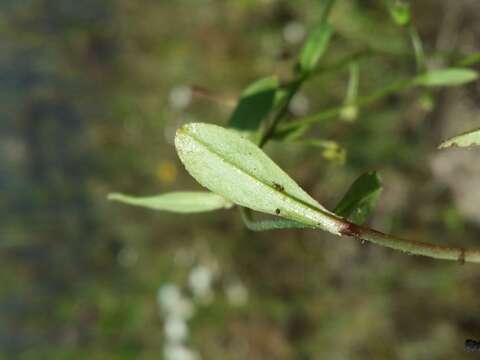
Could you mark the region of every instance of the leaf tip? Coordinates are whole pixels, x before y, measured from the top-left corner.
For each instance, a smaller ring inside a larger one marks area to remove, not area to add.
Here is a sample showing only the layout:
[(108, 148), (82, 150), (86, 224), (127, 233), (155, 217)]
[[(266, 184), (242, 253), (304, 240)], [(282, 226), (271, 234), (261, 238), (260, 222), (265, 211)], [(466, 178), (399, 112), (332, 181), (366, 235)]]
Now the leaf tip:
[(123, 202), (128, 201), (129, 196), (126, 195), (121, 193), (109, 193), (107, 196), (107, 200), (112, 201)]

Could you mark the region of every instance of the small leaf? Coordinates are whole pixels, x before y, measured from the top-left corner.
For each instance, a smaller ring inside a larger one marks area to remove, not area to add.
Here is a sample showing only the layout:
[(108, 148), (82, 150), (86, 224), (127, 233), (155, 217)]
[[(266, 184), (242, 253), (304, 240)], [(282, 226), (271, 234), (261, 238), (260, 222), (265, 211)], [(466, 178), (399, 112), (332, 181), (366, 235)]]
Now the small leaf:
[(332, 27), (326, 22), (322, 22), (308, 37), (300, 53), (298, 66), (300, 73), (307, 74), (314, 70), (318, 62), (326, 50), (330, 39), (332, 34)]
[(431, 87), (442, 86), (455, 86), (465, 84), (473, 81), (477, 79), (478, 75), (476, 71), (466, 68), (446, 68), (448, 69), (433, 70), (418, 76), (413, 80), (416, 85)]
[(390, 7), (390, 13), (395, 23), (400, 26), (405, 26), (410, 22), (411, 16), (411, 12), (410, 7), (411, 9), (410, 1), (406, 0), (392, 0)]
[(177, 130), (175, 141), (176, 148), (179, 156), (188, 171), (201, 185), (241, 206), (254, 210), (278, 216), (338, 234), (345, 226), (342, 220), (326, 209), (304, 191), (257, 146), (248, 140), (229, 130), (215, 125), (199, 123), (190, 123)]
[(454, 146), (465, 147), (476, 145), (480, 145), (480, 129), (475, 129), (456, 136), (449, 139), (439, 145), (439, 149), (446, 148)]
[(356, 224), (360, 225), (365, 222), (369, 214), (373, 209), (375, 207), (382, 189), (382, 185), (379, 177), (376, 172), (370, 172), (360, 176), (352, 185), (334, 210), (335, 213), (346, 218)]
[(271, 76), (256, 81), (247, 87), (242, 94), (237, 106), (234, 110), (229, 121), (229, 127), (242, 130), (254, 131), (258, 129), (262, 121), (272, 109), (275, 103), (276, 93), (279, 86), (279, 82), (277, 76)]
[(172, 192), (155, 196), (143, 197), (138, 197), (126, 195), (118, 193), (113, 193), (108, 195), (108, 199), (131, 205), (148, 208), (156, 210), (161, 210), (179, 213), (193, 213), (210, 211), (225, 208), (229, 208), (233, 206), (231, 202), (216, 194), (209, 192)]

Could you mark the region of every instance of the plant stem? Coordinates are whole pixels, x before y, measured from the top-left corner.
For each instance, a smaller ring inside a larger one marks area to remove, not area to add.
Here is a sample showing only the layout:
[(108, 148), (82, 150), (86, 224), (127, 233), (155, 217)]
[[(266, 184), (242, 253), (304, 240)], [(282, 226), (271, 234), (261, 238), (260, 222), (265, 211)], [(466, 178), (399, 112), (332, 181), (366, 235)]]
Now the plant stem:
[(408, 26), (408, 31), (411, 41), (415, 56), (417, 71), (417, 73), (425, 72), (426, 68), (426, 62), (422, 42), (418, 33), (414, 25), (411, 22)]
[(341, 235), (350, 236), (364, 240), (386, 247), (396, 250), (400, 250), (409, 254), (423, 256), (438, 259), (458, 261), (461, 263), (467, 262), (480, 263), (480, 251), (476, 250), (471, 250), (460, 247), (452, 247), (440, 245), (436, 245), (417, 241), (402, 239), (367, 227), (361, 226), (345, 221), (345, 228), (341, 230)]
[(321, 13), (320, 17), (319, 22), (325, 22), (327, 19), (336, 0), (325, 0), (324, 3), (322, 10), (321, 8)]
[[(360, 98), (355, 102), (354, 102), (349, 106), (362, 107), (368, 105), (392, 94), (412, 87), (414, 84), (412, 79), (406, 79), (391, 84), (369, 95)], [(279, 131), (283, 131), (304, 126), (310, 125), (334, 118), (339, 115), (346, 105), (340, 105), (303, 118), (289, 124), (287, 124), (279, 128)]]

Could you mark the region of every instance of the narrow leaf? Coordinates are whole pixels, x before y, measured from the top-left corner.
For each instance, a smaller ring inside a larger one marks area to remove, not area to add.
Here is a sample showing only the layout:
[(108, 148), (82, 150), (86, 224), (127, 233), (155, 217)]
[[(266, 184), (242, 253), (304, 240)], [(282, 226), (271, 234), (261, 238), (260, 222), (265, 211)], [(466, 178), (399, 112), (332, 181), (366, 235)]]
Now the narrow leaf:
[(478, 74), (476, 71), (466, 68), (449, 68), (445, 69), (435, 70), (419, 75), (413, 80), (416, 85), (431, 87), (444, 86), (455, 86), (465, 84), (472, 81), (476, 80), (478, 78)]
[(376, 172), (370, 172), (360, 176), (352, 185), (334, 210), (335, 213), (346, 218), (356, 224), (360, 225), (365, 222), (369, 214), (373, 209), (375, 207), (382, 189), (382, 185), (379, 177)]
[(475, 145), (480, 145), (480, 129), (475, 129), (456, 136), (449, 139), (439, 145), (439, 149), (446, 148), (454, 146), (463, 147), (467, 147)]
[(338, 235), (344, 226), (342, 220), (326, 209), (304, 191), (257, 146), (236, 133), (215, 125), (199, 123), (190, 123), (177, 130), (175, 143), (178, 154), (186, 169), (201, 185), (241, 206), (254, 210), (282, 217), (329, 231)]
[(318, 62), (326, 50), (330, 39), (332, 34), (332, 27), (326, 22), (322, 22), (308, 37), (300, 53), (298, 66), (300, 73), (307, 74), (314, 70)]
[(229, 127), (241, 130), (246, 130), (253, 131), (257, 130), (262, 122), (271, 110), (274, 105), (276, 92), (279, 86), (279, 82), (277, 76), (272, 76), (258, 80), (247, 87), (242, 94), (240, 99), (229, 120)]
[(254, 220), (249, 209), (241, 208), (243, 210), (241, 213), (243, 221), (247, 228), (252, 231), (267, 231), (271, 230), (294, 229), (307, 229), (312, 227), (303, 224), (295, 221), (283, 219), (259, 220), (258, 221)]
[(233, 206), (231, 202), (216, 194), (209, 192), (172, 192), (155, 196), (143, 197), (138, 197), (126, 195), (118, 193), (113, 193), (108, 195), (108, 199), (131, 205), (143, 207), (157, 210), (161, 210), (179, 213), (190, 213), (205, 212), (225, 208), (229, 208)]
[(480, 52), (476, 52), (471, 54), (470, 54), (465, 57), (458, 62), (458, 66), (465, 67), (474, 65), (480, 62)]

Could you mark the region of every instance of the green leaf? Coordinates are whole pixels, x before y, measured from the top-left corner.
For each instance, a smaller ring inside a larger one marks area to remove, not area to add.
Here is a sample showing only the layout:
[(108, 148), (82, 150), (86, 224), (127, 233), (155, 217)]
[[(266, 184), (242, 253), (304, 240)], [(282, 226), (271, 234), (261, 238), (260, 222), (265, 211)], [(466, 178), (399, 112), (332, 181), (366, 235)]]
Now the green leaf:
[(143, 197), (138, 197), (126, 195), (118, 193), (113, 193), (108, 195), (108, 199), (131, 205), (143, 207), (157, 210), (161, 210), (179, 213), (193, 213), (210, 211), (225, 208), (229, 208), (233, 206), (231, 202), (216, 194), (202, 191), (203, 192), (175, 192), (167, 193), (155, 196)]
[(261, 220), (257, 221), (253, 219), (251, 212), (247, 209), (243, 208), (241, 213), (243, 222), (249, 230), (258, 232), (263, 231), (275, 230), (290, 229), (307, 229), (312, 227), (303, 224), (295, 221), (283, 219), (277, 219)]
[(455, 86), (465, 84), (473, 81), (478, 78), (478, 74), (476, 71), (466, 68), (446, 68), (448, 69), (433, 70), (418, 76), (413, 80), (416, 85), (431, 87), (444, 86)]
[(458, 66), (465, 67), (474, 65), (480, 62), (480, 52), (476, 52), (471, 54), (470, 54), (465, 57), (458, 62)]
[(346, 218), (356, 224), (360, 225), (365, 222), (369, 214), (373, 209), (375, 207), (382, 189), (381, 181), (376, 172), (368, 172), (368, 173), (361, 175), (352, 185), (334, 210), (335, 213)]
[(410, 21), (411, 17), (411, 9), (410, 11), (411, 6), (409, 0), (391, 0), (389, 10), (390, 8), (390, 13), (396, 25), (403, 26), (407, 25)]
[(175, 143), (178, 154), (186, 169), (201, 185), (241, 206), (254, 210), (278, 216), (329, 231), (338, 235), (345, 225), (342, 220), (326, 209), (304, 191), (257, 146), (250, 141), (240, 136), (236, 133), (215, 125), (199, 123), (190, 123), (177, 130)]
[(446, 148), (454, 146), (463, 147), (468, 147), (474, 145), (480, 145), (480, 129), (475, 129), (456, 136), (449, 139), (445, 141), (439, 145), (439, 149)]
[(256, 131), (259, 127), (262, 121), (272, 109), (275, 103), (276, 92), (279, 86), (279, 79), (275, 76), (269, 76), (256, 81), (248, 86), (243, 92), (238, 103), (231, 116), (229, 122), (229, 127), (241, 130)]
[(300, 53), (298, 66), (300, 73), (307, 74), (314, 70), (318, 62), (326, 50), (330, 39), (332, 34), (332, 28), (327, 22), (323, 22), (315, 29), (314, 29), (308, 37)]

